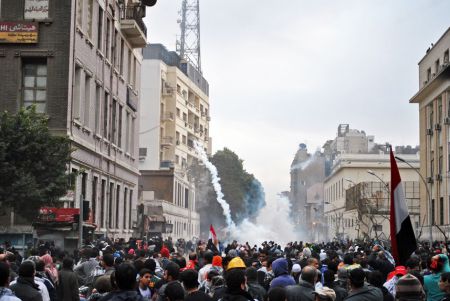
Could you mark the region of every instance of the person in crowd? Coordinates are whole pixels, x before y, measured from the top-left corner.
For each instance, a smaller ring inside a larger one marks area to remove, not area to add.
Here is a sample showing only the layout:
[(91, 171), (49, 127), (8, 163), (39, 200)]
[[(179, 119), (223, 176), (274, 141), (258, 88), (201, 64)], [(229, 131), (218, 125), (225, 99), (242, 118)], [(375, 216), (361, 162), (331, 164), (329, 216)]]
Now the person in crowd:
[(164, 279), (164, 284), (158, 289), (157, 290), (157, 300), (160, 301), (164, 301), (166, 296), (165, 295), (165, 291), (167, 287), (167, 285), (171, 282), (178, 281), (180, 267), (175, 263), (173, 262), (169, 262), (166, 267), (164, 271), (164, 276), (163, 281)]
[(311, 266), (306, 265), (302, 270), (301, 279), (298, 285), (290, 285), (286, 287), (287, 301), (313, 301), (314, 299), (313, 293), (315, 290), (315, 284), (318, 280), (318, 276), (317, 269)]
[(123, 263), (116, 267), (115, 275), (115, 279), (118, 290), (112, 293), (109, 300), (114, 301), (144, 301), (149, 300), (140, 295), (136, 289), (137, 285), (136, 278), (137, 272), (133, 265), (128, 263)]
[(330, 288), (326, 287), (324, 287), (320, 289), (317, 289), (313, 292), (314, 298), (315, 301), (335, 301), (336, 299), (336, 295), (334, 290)]
[(368, 276), (368, 283), (375, 287), (379, 288), (381, 291), (383, 295), (383, 301), (394, 301), (394, 297), (393, 296), (383, 284), (383, 278), (384, 278), (383, 274), (379, 271), (372, 271)]
[(422, 285), (418, 279), (410, 274), (406, 274), (405, 276), (401, 277), (398, 281), (396, 285), (396, 294), (395, 299), (399, 301), (425, 301), (425, 296)]
[(441, 276), (439, 283), (439, 287), (441, 291), (443, 291), (445, 295), (444, 296), (441, 300), (442, 301), (450, 301), (450, 272), (445, 272), (447, 273), (442, 273)]
[(288, 266), (288, 261), (284, 258), (277, 258), (272, 264), (272, 268), (274, 272), (275, 277), (270, 284), (270, 288), (281, 287), (285, 287), (289, 285), (293, 285), (296, 284), (295, 281), (292, 276), (289, 275)]
[(86, 286), (93, 286), (95, 276), (94, 271), (99, 267), (98, 254), (98, 250), (94, 248), (89, 248), (84, 250), (83, 251), (84, 257), (84, 261), (80, 262), (74, 269), (74, 271), (78, 277), (80, 283)]
[(281, 287), (277, 287), (270, 290), (267, 297), (267, 301), (286, 301), (287, 299), (286, 292), (285, 288)]
[(294, 279), (297, 285), (299, 282), (301, 271), (301, 266), (299, 264), (295, 263), (292, 267), (291, 275)]
[(226, 285), (227, 287), (225, 293), (221, 299), (223, 301), (246, 301), (248, 300), (253, 301), (253, 297), (246, 291), (246, 281), (245, 272), (243, 269), (235, 268), (227, 271), (226, 278)]
[(10, 268), (7, 263), (1, 262), (0, 263), (0, 301), (21, 301), (12, 291), (9, 287), (10, 279)]
[(45, 266), (45, 274), (46, 272), (48, 278), (51, 280), (54, 285), (57, 285), (58, 283), (58, 270), (57, 270), (52, 257), (50, 254), (45, 254), (39, 258), (44, 262)]
[(46, 273), (46, 267), (45, 263), (41, 260), (39, 260), (35, 262), (36, 269), (35, 280), (36, 281), (41, 281), (46, 287), (49, 294), (50, 301), (57, 301), (56, 287), (55, 286), (52, 280), (48, 278), (50, 274)]
[(151, 292), (149, 285), (152, 275), (150, 270), (144, 268), (140, 270), (139, 275), (139, 282), (137, 290), (140, 294), (146, 300), (150, 300), (152, 295)]
[(95, 281), (94, 285), (94, 289), (91, 295), (89, 296), (88, 301), (97, 301), (101, 299), (101, 298), (105, 296), (112, 291), (111, 279), (111, 275), (105, 275), (98, 277)]
[(396, 266), (394, 270), (388, 274), (387, 280), (384, 284), (384, 287), (388, 290), (391, 295), (395, 297), (396, 291), (396, 285), (399, 279), (405, 275), (407, 274), (406, 268), (403, 266)]
[(356, 268), (349, 271), (349, 278), (350, 290), (349, 294), (345, 300), (348, 301), (379, 301), (383, 299), (383, 296), (381, 290), (377, 288), (370, 285), (365, 284), (365, 271), (361, 268)]
[(144, 262), (144, 268), (149, 270), (151, 274), (151, 277), (149, 283), (149, 287), (153, 296), (155, 293), (155, 284), (162, 279), (157, 276), (156, 275), (156, 262), (154, 259), (150, 258)]
[(57, 293), (58, 301), (80, 301), (79, 292), (79, 287), (78, 278), (73, 270), (74, 263), (72, 258), (68, 257), (63, 259), (62, 269), (59, 271), (58, 280), (59, 278), (59, 283), (57, 287)]
[(35, 275), (35, 263), (29, 260), (26, 260), (20, 265), (18, 273), (18, 278), (10, 284), (10, 288), (14, 293), (17, 297), (23, 301), (43, 301), (43, 298), (39, 288), (38, 284), (36, 284), (34, 279)]
[(247, 281), (248, 291), (253, 298), (259, 301), (264, 301), (266, 298), (267, 291), (258, 283), (257, 278), (257, 270), (253, 267), (249, 267), (248, 269), (247, 267), (245, 274), (247, 278)]
[(191, 269), (183, 271), (180, 275), (180, 279), (182, 283), (185, 290), (186, 295), (184, 299), (184, 301), (212, 301), (212, 298), (207, 294), (199, 289), (198, 276), (198, 272), (192, 269)]
[(212, 261), (214, 256), (212, 252), (210, 251), (206, 251), (208, 252), (205, 252), (203, 257), (204, 261), (204, 266), (199, 270), (198, 275), (198, 282), (201, 283), (206, 279), (206, 276), (212, 266)]
[(170, 282), (167, 286), (167, 291), (165, 296), (164, 297), (164, 301), (184, 301), (185, 293), (185, 292), (182, 286), (178, 281), (173, 281), (175, 282)]
[(439, 254), (432, 257), (429, 267), (433, 274), (431, 274), (424, 276), (424, 287), (427, 297), (427, 301), (440, 301), (444, 297), (445, 293), (439, 289), (439, 282), (442, 273), (450, 272), (449, 262), (447, 256), (443, 254)]
[(335, 291), (335, 297), (336, 301), (342, 301), (346, 298), (348, 294), (346, 289), (344, 289), (336, 284), (335, 279), (335, 275), (333, 270), (328, 270), (323, 273), (323, 277), (324, 281), (323, 287), (327, 287)]

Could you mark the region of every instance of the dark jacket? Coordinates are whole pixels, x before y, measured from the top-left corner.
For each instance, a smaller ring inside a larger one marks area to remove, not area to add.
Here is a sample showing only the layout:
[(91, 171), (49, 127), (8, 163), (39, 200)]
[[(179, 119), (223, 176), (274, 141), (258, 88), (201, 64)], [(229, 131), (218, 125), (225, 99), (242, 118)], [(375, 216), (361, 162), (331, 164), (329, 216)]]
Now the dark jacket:
[(37, 278), (43, 279), (42, 280), (46, 287), (49, 293), (49, 296), (51, 301), (57, 301), (57, 296), (56, 289), (52, 281), (43, 275), (44, 274), (45, 276), (45, 273), (43, 273), (37, 272), (35, 276)]
[(288, 264), (287, 260), (283, 258), (279, 258), (272, 263), (272, 267), (275, 277), (270, 284), (270, 288), (279, 287), (285, 287), (289, 285), (295, 285), (296, 283), (292, 276), (291, 277), (288, 273)]
[(315, 297), (314, 298), (313, 292), (315, 291), (315, 287), (311, 284), (305, 281), (301, 280), (300, 280), (298, 285), (291, 285), (286, 287), (286, 293), (287, 301), (314, 301)]
[(264, 301), (267, 293), (265, 289), (256, 281), (250, 281), (247, 283), (248, 287), (248, 291), (253, 298), (254, 299), (256, 299), (260, 301)]
[(72, 270), (68, 269), (62, 269), (59, 273), (59, 283), (57, 289), (57, 293), (58, 301), (80, 301), (79, 294), (79, 288), (78, 279), (76, 275)]
[(348, 295), (348, 291), (340, 286), (339, 286), (334, 283), (330, 284), (324, 284), (324, 286), (326, 286), (334, 290), (336, 295), (336, 301), (343, 301)]
[(143, 297), (138, 293), (139, 292), (132, 290), (134, 291), (121, 291), (113, 292), (111, 295), (110, 301), (148, 301)]
[(23, 301), (42, 301), (42, 296), (40, 292), (39, 287), (34, 281), (34, 277), (18, 277), (16, 283), (12, 285), (11, 285), (10, 289), (14, 292), (17, 297)]
[(227, 289), (224, 295), (220, 300), (223, 301), (253, 301), (253, 299), (251, 295), (247, 292), (243, 290), (232, 291), (232, 290)]
[(383, 296), (383, 301), (393, 301), (395, 300), (393, 296), (388, 290), (386, 287), (383, 286), (379, 289), (381, 289)]
[(348, 301), (378, 301), (383, 300), (383, 295), (380, 289), (370, 285), (365, 284), (363, 287), (356, 290), (350, 292), (348, 296), (345, 300)]

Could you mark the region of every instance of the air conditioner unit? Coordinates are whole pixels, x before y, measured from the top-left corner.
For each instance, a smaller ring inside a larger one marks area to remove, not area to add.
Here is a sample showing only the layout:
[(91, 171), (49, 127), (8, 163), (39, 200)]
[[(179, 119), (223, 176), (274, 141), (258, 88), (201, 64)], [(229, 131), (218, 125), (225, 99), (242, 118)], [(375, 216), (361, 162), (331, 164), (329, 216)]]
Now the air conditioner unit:
[(442, 181), (442, 175), (441, 174), (437, 174), (435, 177), (436, 181)]
[(441, 129), (441, 125), (439, 124), (435, 124), (435, 129), (436, 131), (440, 131)]
[(433, 134), (433, 129), (429, 128), (431, 129), (427, 129), (426, 132), (426, 134), (432, 136)]
[(426, 180), (427, 183), (433, 183), (434, 181), (433, 182), (433, 177), (427, 177)]
[(444, 124), (449, 125), (450, 123), (450, 117), (445, 117), (444, 120)]

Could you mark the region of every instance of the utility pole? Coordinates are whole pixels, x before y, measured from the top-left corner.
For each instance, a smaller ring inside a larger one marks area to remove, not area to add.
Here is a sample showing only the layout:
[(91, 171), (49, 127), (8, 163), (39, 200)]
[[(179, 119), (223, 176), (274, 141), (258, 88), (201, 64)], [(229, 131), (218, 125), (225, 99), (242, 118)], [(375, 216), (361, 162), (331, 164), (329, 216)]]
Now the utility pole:
[(201, 65), (200, 38), (200, 23), (199, 0), (183, 0), (181, 9), (180, 14), (181, 19), (177, 20), (180, 26), (181, 35), (177, 41), (176, 46), (177, 50), (181, 57), (190, 63), (202, 74)]
[(79, 207), (80, 211), (79, 216), (79, 248), (81, 249), (83, 245), (83, 208), (84, 197), (81, 193), (80, 198), (80, 203)]

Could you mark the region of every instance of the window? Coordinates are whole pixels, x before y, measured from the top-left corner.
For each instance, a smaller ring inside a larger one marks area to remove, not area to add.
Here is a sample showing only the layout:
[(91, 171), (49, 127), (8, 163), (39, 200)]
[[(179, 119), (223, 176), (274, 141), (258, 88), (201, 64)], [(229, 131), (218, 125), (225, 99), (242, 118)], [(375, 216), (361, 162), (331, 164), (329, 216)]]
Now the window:
[(105, 227), (104, 220), (105, 209), (106, 195), (106, 180), (102, 180), (101, 189), (101, 194), (100, 213), (100, 227)]
[(113, 41), (114, 45), (113, 46), (114, 52), (113, 56), (114, 55), (113, 59), (114, 61), (114, 66), (117, 70), (119, 66), (119, 54), (120, 48), (119, 50), (117, 46), (120, 45), (118, 42), (119, 37), (118, 32), (115, 28), (114, 33), (114, 39)]
[(93, 25), (92, 27), (93, 17), (93, 0), (87, 0), (87, 20), (87, 33), (90, 39), (91, 37), (92, 39), (92, 31)]
[(116, 198), (115, 207), (116, 211), (115, 222), (115, 228), (118, 229), (119, 229), (119, 219), (120, 201), (120, 187), (121, 186), (117, 185), (116, 192)]
[(131, 121), (130, 138), (130, 154), (133, 156), (135, 152), (135, 135), (134, 137), (135, 129), (135, 122), (136, 118), (134, 117), (133, 116)]
[(123, 75), (123, 69), (124, 53), (124, 47), (125, 49), (124, 41), (121, 37), (120, 39), (120, 46), (119, 67), (119, 74), (122, 75)]
[(99, 6), (98, 12), (98, 16), (97, 35), (97, 48), (101, 51), (103, 51), (103, 22), (104, 14), (103, 10), (101, 6)]
[(82, 27), (83, 21), (83, 4), (84, 0), (77, 0), (77, 25), (80, 27)]
[(116, 122), (117, 114), (116, 109), (117, 111), (117, 100), (113, 98), (111, 110), (111, 117), (110, 121), (111, 127), (111, 141), (112, 143), (116, 143), (117, 124)]
[(128, 53), (127, 70), (127, 81), (130, 85), (131, 83), (131, 79), (132, 65), (131, 61), (133, 56), (132, 51), (131, 49), (128, 49)]
[(176, 144), (179, 145), (180, 143), (180, 134), (177, 130), (176, 132)]
[(102, 87), (96, 83), (95, 107), (95, 111), (94, 122), (95, 129), (94, 130), (97, 135), (100, 131), (101, 105), (101, 97), (103, 93), (102, 92)]
[(185, 113), (183, 113), (183, 121), (185, 121), (186, 123), (187, 119), (187, 114)]
[(434, 225), (435, 223), (435, 201), (433, 198), (431, 201), (431, 224)]
[(105, 90), (104, 96), (103, 115), (103, 137), (106, 139), (108, 139), (108, 117), (109, 99), (109, 95)]
[(27, 107), (34, 104), (36, 105), (36, 111), (40, 113), (46, 113), (47, 91), (47, 65), (46, 61), (42, 60), (31, 60), (29, 61), (24, 61), (23, 66), (23, 105)]
[(76, 64), (74, 78), (73, 105), (72, 112), (73, 110), (73, 115), (74, 119), (78, 119), (79, 120), (81, 116), (80, 111), (80, 102), (81, 98), (80, 94), (81, 90), (81, 77), (83, 73), (82, 69), (77, 65)]
[(176, 111), (177, 117), (181, 117), (181, 112), (179, 108), (177, 108)]
[(438, 173), (441, 175), (443, 171), (442, 172), (443, 166), (443, 149), (441, 146), (439, 149), (439, 154), (438, 169)]
[(105, 44), (106, 49), (105, 50), (106, 53), (106, 57), (109, 61), (111, 58), (111, 21), (109, 17), (107, 17), (106, 28), (106, 46)]
[(440, 197), (439, 208), (439, 221), (440, 225), (443, 225), (444, 223), (444, 198), (442, 197)]
[(439, 59), (435, 61), (435, 76), (440, 70), (440, 61)]
[(86, 73), (85, 81), (85, 85), (84, 90), (85, 88), (84, 103), (84, 110), (83, 115), (84, 119), (83, 122), (85, 126), (89, 127), (90, 125), (90, 110), (91, 88), (91, 83), (92, 77), (87, 74)]
[[(127, 198), (128, 190), (125, 186), (124, 191), (124, 199), (123, 197), (124, 204), (123, 202), (124, 206), (123, 211), (124, 211), (123, 218), (123, 228), (126, 229), (127, 227), (126, 218), (127, 218)], [(128, 209), (129, 211), (131, 208)]]
[(177, 155), (175, 155), (175, 163), (178, 164), (179, 164), (179, 156)]
[(121, 148), (122, 146), (122, 122), (123, 106), (121, 105), (119, 105), (119, 110), (118, 115), (119, 113), (118, 120), (118, 147)]
[(187, 138), (186, 135), (182, 135), (182, 142), (185, 146), (187, 142)]
[(184, 206), (185, 208), (189, 208), (189, 191), (186, 187), (185, 190), (185, 202)]
[(131, 229), (132, 229), (132, 202), (133, 194), (133, 190), (130, 189), (129, 198), (129, 203), (128, 220), (129, 224), (128, 228)]
[(449, 50), (446, 50), (444, 53), (444, 64), (450, 63), (449, 62)]
[(428, 68), (427, 71), (427, 81), (429, 82), (431, 79), (431, 68)]
[(126, 123), (125, 140), (125, 151), (128, 152), (129, 152), (130, 148), (130, 113), (128, 112), (126, 112)]
[(112, 224), (113, 219), (113, 210), (114, 192), (114, 185), (115, 184), (111, 183), (109, 185), (109, 193), (108, 212), (108, 227), (112, 229), (113, 223)]
[(92, 186), (91, 206), (92, 210), (91, 212), (92, 218), (92, 222), (95, 223), (96, 221), (96, 216), (95, 218), (96, 213), (97, 203), (97, 193), (98, 177), (94, 177), (93, 181)]

